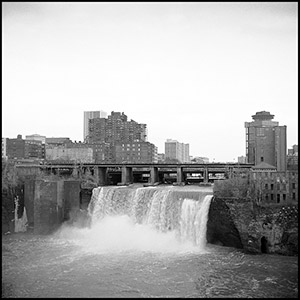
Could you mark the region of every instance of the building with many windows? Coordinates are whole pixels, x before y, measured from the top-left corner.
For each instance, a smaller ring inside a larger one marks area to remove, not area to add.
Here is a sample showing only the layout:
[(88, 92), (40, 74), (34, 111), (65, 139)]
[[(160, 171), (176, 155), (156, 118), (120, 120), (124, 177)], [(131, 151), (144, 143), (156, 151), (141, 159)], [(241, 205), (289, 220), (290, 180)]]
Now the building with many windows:
[(115, 147), (116, 158), (116, 162), (119, 163), (157, 163), (158, 161), (157, 151), (157, 147), (153, 144), (149, 142), (145, 142), (142, 141), (138, 142), (130, 142), (117, 144)]
[(118, 143), (129, 142), (143, 141), (147, 141), (147, 133), (146, 124), (140, 124), (133, 120), (128, 121), (127, 116), (122, 112), (116, 112), (112, 111), (110, 116), (109, 114), (107, 118), (94, 118), (89, 120), (89, 134), (87, 140), (86, 138), (87, 143), (94, 143), (105, 142), (114, 145)]
[(107, 117), (107, 113), (103, 111), (85, 111), (84, 114), (84, 120), (83, 137), (83, 141), (86, 142), (86, 140), (89, 134), (89, 120), (96, 118), (105, 118)]
[[(89, 133), (86, 139), (86, 143), (93, 146), (98, 153), (95, 157), (97, 161), (115, 162), (126, 161), (132, 161), (136, 158), (139, 162), (141, 158), (145, 162), (153, 161), (154, 157), (152, 152), (154, 145), (150, 143), (147, 143), (147, 128), (146, 124), (140, 124), (133, 120), (128, 120), (128, 117), (124, 113), (112, 111), (106, 118), (96, 117), (89, 120)], [(142, 145), (143, 150), (136, 152), (137, 144)], [(145, 146), (148, 151), (143, 151)], [(124, 147), (125, 144), (130, 146)]]
[(288, 171), (278, 172), (275, 167), (264, 162), (263, 162), (253, 167), (250, 173), (250, 181), (256, 194), (255, 197), (260, 202), (270, 204), (275, 204), (273, 203), (282, 204), (298, 204), (298, 170), (294, 170)]
[(190, 162), (189, 148), (189, 144), (186, 144), (178, 142), (177, 140), (167, 139), (165, 143), (165, 159), (173, 159), (177, 160), (182, 163), (186, 163)]
[(287, 146), (286, 126), (279, 126), (278, 122), (272, 120), (274, 116), (270, 114), (270, 112), (265, 111), (261, 111), (252, 116), (254, 122), (245, 122), (246, 134), (246, 151), (247, 163), (252, 163), (256, 165), (264, 162), (275, 167), (276, 167), (277, 171), (285, 171), (287, 166), (286, 158)]
[(25, 139), (25, 153), (24, 157), (27, 158), (32, 159), (30, 158), (40, 159), (44, 159), (45, 157), (45, 144), (44, 144), (39, 140), (31, 140)]

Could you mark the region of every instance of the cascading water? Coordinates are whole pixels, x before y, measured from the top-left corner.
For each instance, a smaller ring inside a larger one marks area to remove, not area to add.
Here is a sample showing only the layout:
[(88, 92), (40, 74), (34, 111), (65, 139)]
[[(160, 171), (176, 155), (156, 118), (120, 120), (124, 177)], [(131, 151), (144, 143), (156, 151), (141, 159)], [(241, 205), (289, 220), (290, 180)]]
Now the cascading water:
[(89, 225), (84, 227), (64, 224), (57, 234), (65, 240), (70, 240), (83, 248), (86, 252), (105, 253), (132, 251), (141, 251), (167, 253), (205, 252), (206, 238), (206, 226), (208, 210), (213, 193), (211, 187), (177, 187), (171, 186), (165, 187), (146, 187), (134, 186), (128, 187), (107, 186), (94, 188), (88, 208), (88, 222), (83, 222)]
[(105, 187), (94, 188), (88, 208), (89, 226), (85, 228), (71, 228), (67, 231), (62, 230), (60, 234), (69, 239), (75, 240), (89, 251), (106, 252), (134, 251), (167, 252), (197, 252), (205, 250), (206, 240), (206, 226), (209, 207), (212, 196), (212, 190), (200, 187), (193, 188), (159, 187)]

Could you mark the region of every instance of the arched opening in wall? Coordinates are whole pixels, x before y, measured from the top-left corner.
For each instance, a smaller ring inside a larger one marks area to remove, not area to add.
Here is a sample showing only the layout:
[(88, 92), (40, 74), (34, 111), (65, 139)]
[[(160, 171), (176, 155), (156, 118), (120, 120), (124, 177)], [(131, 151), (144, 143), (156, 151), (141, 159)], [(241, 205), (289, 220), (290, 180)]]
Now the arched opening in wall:
[(267, 239), (263, 236), (261, 239), (261, 252), (264, 253), (268, 253)]

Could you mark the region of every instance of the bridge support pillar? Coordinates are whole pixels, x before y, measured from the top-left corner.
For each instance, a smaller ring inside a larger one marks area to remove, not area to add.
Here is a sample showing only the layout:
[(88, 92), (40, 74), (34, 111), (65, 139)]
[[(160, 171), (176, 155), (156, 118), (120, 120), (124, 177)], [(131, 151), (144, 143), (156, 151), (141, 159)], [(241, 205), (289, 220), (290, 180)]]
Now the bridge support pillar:
[(122, 182), (120, 183), (125, 184), (127, 184), (132, 183), (133, 179), (133, 176), (132, 167), (130, 167), (122, 166)]
[(98, 185), (102, 186), (107, 185), (107, 167), (96, 167), (94, 170), (94, 176), (96, 176), (97, 181)]
[(203, 175), (204, 179), (204, 183), (208, 183), (209, 176), (208, 172), (208, 168), (204, 168)]
[(177, 182), (178, 184), (182, 183), (184, 179), (183, 172), (183, 168), (181, 167), (177, 167)]
[(158, 174), (158, 168), (156, 167), (151, 167), (150, 170), (150, 183), (153, 184), (159, 181)]

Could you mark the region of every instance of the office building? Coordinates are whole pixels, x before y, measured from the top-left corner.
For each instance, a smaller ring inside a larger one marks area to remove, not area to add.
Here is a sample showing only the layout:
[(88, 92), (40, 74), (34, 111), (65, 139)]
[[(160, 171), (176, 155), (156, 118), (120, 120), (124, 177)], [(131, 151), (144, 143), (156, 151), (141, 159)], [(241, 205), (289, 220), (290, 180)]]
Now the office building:
[(171, 159), (177, 160), (181, 163), (186, 163), (190, 162), (189, 148), (189, 144), (186, 144), (178, 142), (177, 140), (167, 139), (167, 140), (165, 143), (165, 159)]
[(252, 116), (254, 121), (250, 122), (245, 122), (246, 134), (246, 153), (247, 163), (252, 163), (256, 165), (264, 162), (272, 166), (276, 167), (277, 171), (286, 171), (286, 158), (287, 152), (286, 131), (286, 126), (279, 126), (278, 122), (272, 120), (274, 116), (270, 114), (270, 112), (265, 111), (261, 111)]
[(84, 120), (83, 137), (83, 141), (86, 142), (86, 140), (89, 134), (89, 120), (96, 118), (105, 118), (107, 117), (107, 113), (103, 111), (85, 111), (84, 114)]

